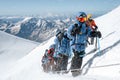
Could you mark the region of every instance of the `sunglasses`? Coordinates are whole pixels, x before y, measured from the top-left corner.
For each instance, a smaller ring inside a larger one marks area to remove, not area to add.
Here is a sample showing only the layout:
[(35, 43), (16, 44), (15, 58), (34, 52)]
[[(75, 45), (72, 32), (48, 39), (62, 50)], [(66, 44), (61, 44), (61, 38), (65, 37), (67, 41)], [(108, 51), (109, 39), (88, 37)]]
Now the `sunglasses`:
[(86, 17), (81, 16), (83, 17), (79, 16), (81, 17), (76, 17), (77, 20), (81, 22), (85, 22), (86, 21)]

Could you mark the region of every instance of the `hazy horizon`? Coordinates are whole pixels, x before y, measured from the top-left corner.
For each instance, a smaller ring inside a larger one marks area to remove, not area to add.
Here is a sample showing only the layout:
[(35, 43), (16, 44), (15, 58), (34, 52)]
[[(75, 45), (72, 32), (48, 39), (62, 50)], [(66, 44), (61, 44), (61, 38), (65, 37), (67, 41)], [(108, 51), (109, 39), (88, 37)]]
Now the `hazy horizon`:
[(66, 14), (65, 15), (73, 14), (77, 12), (82, 11), (89, 13), (102, 14), (106, 13), (112, 10), (118, 6), (120, 5), (120, 0), (99, 0), (101, 1), (95, 0), (73, 0), (75, 1), (71, 0), (1, 0), (0, 5), (0, 16), (9, 16), (7, 15), (12, 16), (35, 16), (40, 15), (38, 16), (57, 14), (62, 15)]

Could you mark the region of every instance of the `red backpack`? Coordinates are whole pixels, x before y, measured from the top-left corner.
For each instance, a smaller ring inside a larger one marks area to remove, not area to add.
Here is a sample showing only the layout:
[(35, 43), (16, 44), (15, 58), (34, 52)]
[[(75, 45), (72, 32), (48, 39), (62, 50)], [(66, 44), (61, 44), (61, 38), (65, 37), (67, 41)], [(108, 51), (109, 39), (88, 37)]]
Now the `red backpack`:
[(48, 56), (51, 56), (52, 57), (54, 53), (54, 48), (50, 48), (48, 51)]

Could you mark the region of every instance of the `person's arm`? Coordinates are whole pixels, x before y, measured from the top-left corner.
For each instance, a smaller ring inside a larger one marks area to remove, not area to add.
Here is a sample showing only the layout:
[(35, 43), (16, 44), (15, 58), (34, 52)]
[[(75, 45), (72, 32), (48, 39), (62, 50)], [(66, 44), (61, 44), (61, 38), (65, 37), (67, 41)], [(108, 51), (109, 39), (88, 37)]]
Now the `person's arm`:
[(72, 39), (73, 35), (72, 34), (72, 30), (74, 26), (72, 25), (68, 28), (67, 34), (68, 38), (71, 39)]
[(96, 30), (98, 29), (98, 28), (94, 20), (91, 21), (93, 22), (91, 22), (93, 27), (95, 27), (92, 29)]

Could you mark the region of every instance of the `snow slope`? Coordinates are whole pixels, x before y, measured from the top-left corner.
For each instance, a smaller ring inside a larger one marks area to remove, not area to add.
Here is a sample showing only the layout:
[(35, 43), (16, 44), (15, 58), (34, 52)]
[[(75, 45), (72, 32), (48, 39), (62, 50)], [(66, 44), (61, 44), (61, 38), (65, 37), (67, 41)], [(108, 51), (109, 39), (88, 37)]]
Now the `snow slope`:
[[(83, 69), (87, 69), (83, 71), (83, 74), (89, 75), (93, 74), (91, 75), (98, 75), (110, 77), (114, 80), (116, 80), (118, 79), (113, 79), (119, 77), (119, 79), (118, 80), (119, 80), (120, 78), (120, 54), (119, 56), (120, 49), (119, 51), (120, 45), (120, 32), (119, 34), (120, 30), (120, 26), (119, 28), (120, 24), (119, 22), (120, 20), (120, 6), (119, 6), (114, 10), (112, 11), (107, 14), (95, 19), (96, 22), (98, 26), (100, 31), (101, 31), (103, 36), (101, 40), (100, 38), (101, 51), (99, 52), (101, 53), (97, 52), (93, 54), (88, 55), (84, 58), (84, 62), (85, 64), (83, 65)], [(87, 50), (89, 51), (90, 49), (88, 48)]]
[(45, 49), (49, 47), (49, 45), (53, 43), (54, 37), (47, 41), (42, 44), (41, 44), (27, 55), (18, 60), (14, 66), (10, 69), (7, 71), (5, 75), (0, 76), (0, 80), (57, 80), (74, 80), (72, 79), (79, 80), (120, 80), (120, 53), (119, 55), (120, 49), (119, 51), (120, 45), (120, 27), (119, 29), (120, 23), (119, 24), (120, 18), (120, 14), (119, 16), (120, 10), (120, 6), (117, 6), (119, 7), (107, 14), (95, 19), (100, 31), (101, 31), (103, 35), (102, 39), (100, 39), (100, 43), (101, 47), (100, 52), (98, 51), (94, 53), (88, 54), (88, 52), (92, 50), (93, 48), (93, 46), (88, 46), (88, 48), (86, 50), (87, 53), (85, 57), (83, 62), (82, 71), (82, 75), (74, 78), (74, 77), (71, 76), (71, 73), (65, 74), (66, 75), (61, 75), (49, 73), (44, 73), (42, 70), (41, 63), (40, 61), (45, 50)]
[(15, 62), (25, 56), (31, 51), (38, 45), (38, 43), (31, 41), (16, 37), (16, 36), (11, 35), (4, 32), (0, 31), (0, 76), (2, 76), (5, 72), (11, 68), (14, 63), (15, 65)]

